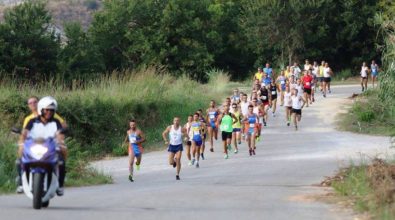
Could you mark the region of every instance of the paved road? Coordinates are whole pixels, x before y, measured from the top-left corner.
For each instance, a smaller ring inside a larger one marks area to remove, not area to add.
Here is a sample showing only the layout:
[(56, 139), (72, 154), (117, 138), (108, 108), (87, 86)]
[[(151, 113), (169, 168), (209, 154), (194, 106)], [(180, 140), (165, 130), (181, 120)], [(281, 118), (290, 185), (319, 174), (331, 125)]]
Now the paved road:
[(177, 182), (173, 168), (167, 166), (167, 155), (165, 151), (146, 154), (143, 159), (142, 169), (137, 173), (134, 184), (127, 181), (127, 160), (124, 158), (96, 163), (95, 166), (114, 175), (115, 184), (102, 186), (67, 189), (64, 198), (55, 198), (51, 203), (50, 208), (38, 211), (32, 210), (30, 201), (22, 195), (0, 196), (0, 216), (5, 219), (93, 219), (189, 219), (287, 219), (353, 219), (352, 212), (342, 210), (335, 206), (313, 201), (301, 201), (295, 198), (305, 195), (322, 193), (324, 189), (311, 186), (321, 181), (324, 176), (333, 174), (338, 167), (348, 163), (351, 159), (360, 160), (362, 154), (386, 156), (390, 153), (388, 138), (367, 136), (335, 131), (333, 124), (337, 112), (344, 110), (341, 106), (349, 100), (344, 98), (359, 90), (357, 86), (341, 86), (333, 88), (334, 92), (326, 99), (321, 98), (311, 107), (305, 109), (299, 132), (285, 126), (282, 108), (276, 118), (270, 118), (268, 125), (264, 130), (264, 140), (258, 143), (257, 156), (249, 157), (244, 143), (238, 155), (231, 155), (230, 160), (224, 160), (218, 146), (215, 153), (206, 152), (206, 160), (201, 162), (200, 169), (184, 166), (181, 175), (182, 180)]

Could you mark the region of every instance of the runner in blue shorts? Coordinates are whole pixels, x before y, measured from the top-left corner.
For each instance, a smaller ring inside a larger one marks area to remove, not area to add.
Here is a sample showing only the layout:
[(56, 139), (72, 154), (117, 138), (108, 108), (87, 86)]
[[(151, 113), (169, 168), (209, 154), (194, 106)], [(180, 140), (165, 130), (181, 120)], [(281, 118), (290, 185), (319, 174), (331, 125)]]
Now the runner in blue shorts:
[(180, 180), (179, 173), (180, 175), (181, 165), (181, 159), (183, 148), (183, 136), (188, 137), (186, 129), (181, 126), (180, 123), (180, 118), (176, 116), (173, 120), (173, 125), (168, 126), (162, 134), (162, 136), (164, 140), (166, 145), (168, 145), (169, 159), (169, 164), (173, 166), (174, 168), (177, 167), (176, 172), (176, 180)]
[(255, 148), (256, 150), (255, 142), (257, 130), (257, 126), (259, 122), (258, 114), (257, 116), (253, 111), (254, 107), (253, 105), (249, 105), (248, 108), (248, 114), (244, 117), (243, 121), (249, 126), (246, 126), (246, 132), (245, 130), (248, 145), (249, 149), (249, 152), (250, 156), (255, 155)]
[(199, 119), (199, 113), (195, 113), (193, 117), (193, 121), (191, 125), (191, 131), (193, 136), (192, 141), (192, 153), (193, 155), (192, 164), (193, 166), (196, 162), (196, 168), (199, 168), (200, 150), (201, 147), (203, 142), (204, 132), (203, 124)]
[(136, 158), (136, 169), (140, 171), (140, 166), (142, 158), (143, 148), (141, 144), (146, 141), (144, 133), (141, 130), (137, 128), (137, 125), (135, 120), (130, 120), (129, 124), (130, 128), (127, 132), (127, 135), (126, 140), (129, 140), (128, 154), (129, 156), (129, 179), (132, 183), (134, 181), (133, 177), (134, 165), (134, 161)]

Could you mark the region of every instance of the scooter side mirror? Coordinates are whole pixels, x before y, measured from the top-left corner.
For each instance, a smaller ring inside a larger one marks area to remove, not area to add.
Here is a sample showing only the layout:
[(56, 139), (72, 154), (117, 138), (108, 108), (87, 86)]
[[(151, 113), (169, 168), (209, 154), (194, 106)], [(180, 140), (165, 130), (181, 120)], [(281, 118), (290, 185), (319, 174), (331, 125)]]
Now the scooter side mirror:
[(17, 134), (21, 134), (22, 132), (22, 130), (21, 129), (16, 127), (12, 127), (11, 132)]

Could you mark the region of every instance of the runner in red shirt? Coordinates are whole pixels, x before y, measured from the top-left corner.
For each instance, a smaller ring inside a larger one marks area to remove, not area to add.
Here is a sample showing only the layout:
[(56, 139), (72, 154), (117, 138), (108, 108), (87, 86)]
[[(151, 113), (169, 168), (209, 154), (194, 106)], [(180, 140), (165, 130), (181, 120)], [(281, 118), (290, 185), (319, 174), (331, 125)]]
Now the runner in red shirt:
[(302, 80), (304, 91), (304, 97), (306, 101), (306, 107), (308, 107), (310, 102), (311, 105), (312, 103), (311, 95), (312, 93), (312, 88), (313, 78), (311, 74), (311, 70), (306, 70), (308, 71), (304, 71), (304, 77), (303, 75)]

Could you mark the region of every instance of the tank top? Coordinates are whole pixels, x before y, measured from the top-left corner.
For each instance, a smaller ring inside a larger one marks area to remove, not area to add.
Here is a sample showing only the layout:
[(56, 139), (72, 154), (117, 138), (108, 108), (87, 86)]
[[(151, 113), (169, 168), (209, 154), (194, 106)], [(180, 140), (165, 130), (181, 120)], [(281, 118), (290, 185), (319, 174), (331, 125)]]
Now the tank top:
[(191, 141), (193, 138), (193, 132), (191, 126), (192, 123), (188, 122), (187, 123), (185, 126), (185, 128), (187, 131), (188, 136)]
[(232, 126), (233, 122), (233, 118), (229, 115), (231, 114), (227, 114), (222, 117), (222, 118), (220, 127), (221, 131), (228, 132), (233, 132), (233, 128)]
[(277, 94), (277, 87), (272, 85), (270, 85), (270, 89), (271, 93), (272, 96), (276, 96)]
[(291, 92), (285, 92), (284, 97), (284, 106), (286, 107), (290, 107), (292, 106), (291, 97)]
[(256, 117), (257, 118), (256, 114), (251, 114), (253, 115), (248, 115), (248, 123), (250, 128), (254, 128), (256, 123), (257, 123)]
[(266, 88), (265, 90), (261, 90), (260, 98), (262, 102), (267, 102), (269, 100), (268, 97), (268, 91)]
[(330, 72), (330, 68), (329, 67), (325, 67), (324, 70), (324, 77), (326, 78), (330, 78), (331, 77)]
[(292, 108), (295, 109), (301, 109), (302, 105), (301, 100), (300, 101), (301, 97), (299, 96), (291, 96), (292, 102)]
[(135, 143), (137, 142), (135, 141), (139, 141), (141, 139), (137, 134), (136, 136), (136, 132), (133, 132), (129, 134), (128, 137), (130, 144), (134, 145), (135, 146), (139, 145)]
[(235, 123), (231, 126), (233, 126), (233, 128), (241, 128), (240, 116), (241, 116), (239, 111), (235, 112), (233, 112), (233, 113), (237, 119), (236, 121), (235, 119)]
[(371, 69), (372, 73), (378, 73), (378, 68), (377, 64), (371, 64)]
[(208, 115), (209, 115), (210, 122), (215, 122), (216, 119), (218, 115), (218, 112), (216, 111), (209, 111)]
[(173, 126), (172, 124), (171, 129), (169, 133), (169, 136), (170, 144), (175, 146), (177, 145), (181, 145), (182, 143), (182, 129), (180, 125), (176, 131), (174, 124)]
[(201, 122), (192, 122), (191, 126), (191, 130), (193, 135), (193, 139), (196, 140), (201, 140)]
[(248, 109), (249, 103), (247, 102), (241, 102), (240, 107), (241, 105), (241, 111), (243, 115), (247, 115), (248, 113)]
[(362, 67), (361, 70), (361, 77), (367, 77), (368, 73), (368, 67)]

